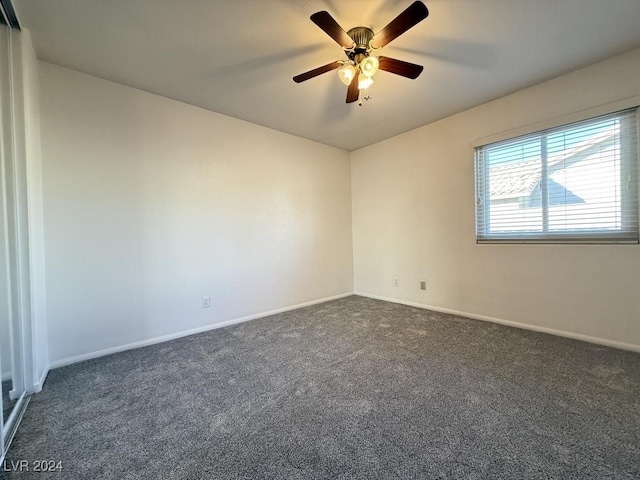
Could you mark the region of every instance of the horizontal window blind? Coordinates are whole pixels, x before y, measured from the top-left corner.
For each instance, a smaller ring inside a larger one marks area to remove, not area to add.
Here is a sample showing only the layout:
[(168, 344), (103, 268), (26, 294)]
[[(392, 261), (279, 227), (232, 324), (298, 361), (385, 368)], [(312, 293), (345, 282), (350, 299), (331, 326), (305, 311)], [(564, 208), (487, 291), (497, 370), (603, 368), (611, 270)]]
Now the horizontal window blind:
[(607, 243), (638, 243), (639, 233), (638, 208), (638, 131), (637, 108), (619, 112), (478, 147), (475, 152), (476, 180), (476, 236), (478, 242)]

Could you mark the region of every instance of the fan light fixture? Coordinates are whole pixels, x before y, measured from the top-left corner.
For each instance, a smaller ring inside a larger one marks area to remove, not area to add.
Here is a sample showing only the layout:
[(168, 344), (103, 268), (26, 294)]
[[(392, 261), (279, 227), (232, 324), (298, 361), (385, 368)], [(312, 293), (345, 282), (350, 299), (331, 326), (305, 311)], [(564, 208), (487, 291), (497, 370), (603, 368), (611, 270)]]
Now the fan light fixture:
[(377, 58), (372, 56), (367, 56), (360, 64), (360, 69), (363, 74), (367, 77), (372, 77), (377, 71), (379, 66), (379, 62)]
[(350, 63), (346, 63), (338, 69), (338, 74), (340, 79), (345, 85), (349, 86), (356, 75), (358, 75), (358, 89), (365, 89), (369, 87), (374, 83), (373, 76), (377, 71), (380, 63), (376, 57), (369, 56), (364, 59), (356, 66)]
[(363, 89), (369, 88), (374, 82), (373, 78), (364, 74), (365, 73), (360, 73), (358, 79), (358, 89), (362, 90)]
[(345, 63), (338, 71), (339, 78), (344, 84), (348, 86), (351, 82), (356, 74), (356, 69), (353, 65), (349, 63)]

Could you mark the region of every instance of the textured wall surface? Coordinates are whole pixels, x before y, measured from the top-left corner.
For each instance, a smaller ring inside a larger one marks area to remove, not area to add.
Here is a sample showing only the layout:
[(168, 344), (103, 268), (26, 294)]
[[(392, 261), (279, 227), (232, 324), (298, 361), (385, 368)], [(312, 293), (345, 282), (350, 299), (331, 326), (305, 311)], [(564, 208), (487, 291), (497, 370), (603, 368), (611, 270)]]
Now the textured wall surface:
[[(423, 304), (640, 346), (640, 246), (634, 245), (476, 245), (474, 223), (475, 208), (473, 142), (482, 138), (545, 122), (640, 94), (640, 50), (636, 50), (522, 91), (352, 153), (352, 191), (354, 246), (354, 291), (403, 301)], [(421, 279), (427, 279), (428, 289), (422, 292), (418, 286)], [(391, 286), (394, 277), (399, 278), (399, 287)]]
[[(47, 290), (51, 362), (353, 291), (349, 153), (42, 62), (40, 67)], [(201, 308), (201, 296), (211, 295), (211, 308)]]

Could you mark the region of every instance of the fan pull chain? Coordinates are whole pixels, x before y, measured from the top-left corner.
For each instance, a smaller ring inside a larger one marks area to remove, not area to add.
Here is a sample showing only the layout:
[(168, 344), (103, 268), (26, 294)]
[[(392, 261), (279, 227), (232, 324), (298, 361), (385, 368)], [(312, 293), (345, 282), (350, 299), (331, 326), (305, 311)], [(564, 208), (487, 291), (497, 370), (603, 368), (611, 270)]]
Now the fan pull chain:
[(359, 106), (363, 106), (363, 100), (368, 101), (372, 99), (372, 98), (368, 93), (368, 88), (364, 89), (359, 90), (359, 99), (358, 104)]

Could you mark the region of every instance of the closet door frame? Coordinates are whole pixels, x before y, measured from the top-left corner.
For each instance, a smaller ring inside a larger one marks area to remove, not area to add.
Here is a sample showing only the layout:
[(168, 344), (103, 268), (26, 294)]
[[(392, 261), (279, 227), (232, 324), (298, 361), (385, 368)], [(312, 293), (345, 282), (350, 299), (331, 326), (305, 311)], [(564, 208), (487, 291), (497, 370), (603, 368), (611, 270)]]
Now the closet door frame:
[(22, 53), (19, 42), (14, 36), (20, 32), (2, 25), (2, 62), (6, 64), (0, 70), (1, 80), (0, 99), (2, 135), (0, 141), (2, 211), (1, 217), (3, 234), (0, 242), (2, 250), (2, 274), (6, 276), (8, 303), (7, 313), (10, 317), (12, 389), (9, 397), (16, 401), (6, 423), (0, 418), (1, 434), (0, 460), (4, 458), (28, 402), (27, 385), (33, 384), (33, 379), (27, 377), (32, 368), (31, 361), (33, 354), (30, 341), (31, 327), (30, 268), (27, 189), (27, 174), (24, 144), (24, 107), (22, 97)]

